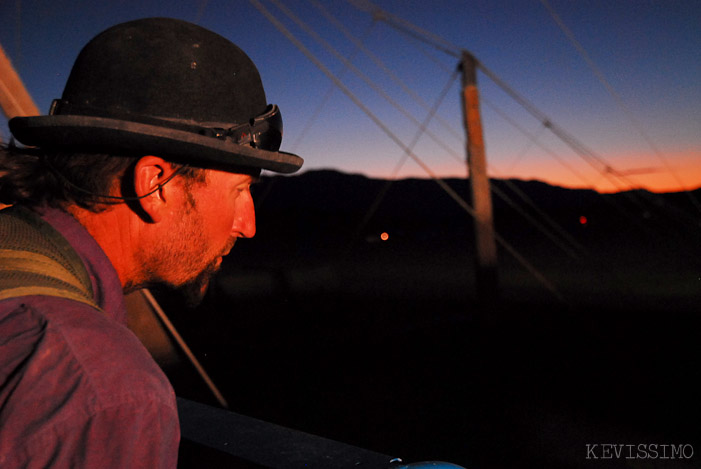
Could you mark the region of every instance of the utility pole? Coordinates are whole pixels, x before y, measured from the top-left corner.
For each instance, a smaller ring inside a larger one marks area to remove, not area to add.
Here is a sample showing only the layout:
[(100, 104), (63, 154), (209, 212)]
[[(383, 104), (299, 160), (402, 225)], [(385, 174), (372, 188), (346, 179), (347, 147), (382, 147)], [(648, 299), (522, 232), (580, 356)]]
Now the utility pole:
[(17, 116), (35, 116), (40, 114), (39, 110), (31, 97), (27, 92), (22, 82), (0, 44), (0, 107), (8, 120)]
[(462, 95), (464, 123), (467, 139), (466, 149), (468, 170), (474, 214), (474, 225), (476, 256), (476, 285), (478, 298), (483, 302), (490, 303), (496, 299), (498, 295), (497, 255), (493, 219), (493, 213), (487, 168), (476, 78), (476, 58), (466, 51), (463, 51), (461, 63), (462, 73)]

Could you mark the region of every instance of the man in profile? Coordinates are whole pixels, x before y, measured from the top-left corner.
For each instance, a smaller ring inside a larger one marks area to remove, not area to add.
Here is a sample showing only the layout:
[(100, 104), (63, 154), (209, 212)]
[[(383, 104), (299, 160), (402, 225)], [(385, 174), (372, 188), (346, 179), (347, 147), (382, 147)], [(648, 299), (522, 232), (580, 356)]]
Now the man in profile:
[(0, 212), (0, 467), (176, 467), (179, 432), (174, 393), (165, 376), (126, 325), (123, 293), (156, 284), (188, 289), (194, 302), (203, 297), (211, 278), (238, 238), (253, 237), (256, 229), (250, 186), (263, 169), (284, 173), (294, 172), (303, 165), (300, 157), (279, 151), (283, 125), (277, 105), (268, 105), (258, 71), (247, 55), (227, 39), (191, 23), (155, 17), (121, 24), (104, 31), (86, 45), (75, 62), (61, 99), (55, 100), (48, 116), (14, 118), (8, 123), (15, 138), (29, 147), (0, 148), (0, 203), (13, 205)]

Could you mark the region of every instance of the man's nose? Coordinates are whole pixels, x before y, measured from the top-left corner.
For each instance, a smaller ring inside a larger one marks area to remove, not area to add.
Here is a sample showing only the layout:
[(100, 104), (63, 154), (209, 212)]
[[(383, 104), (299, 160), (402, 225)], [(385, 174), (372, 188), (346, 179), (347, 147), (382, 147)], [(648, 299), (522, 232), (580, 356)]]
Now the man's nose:
[(251, 238), (256, 234), (256, 226), (255, 209), (252, 198), (249, 194), (242, 203), (235, 215), (234, 222), (232, 229), (234, 235), (238, 237)]

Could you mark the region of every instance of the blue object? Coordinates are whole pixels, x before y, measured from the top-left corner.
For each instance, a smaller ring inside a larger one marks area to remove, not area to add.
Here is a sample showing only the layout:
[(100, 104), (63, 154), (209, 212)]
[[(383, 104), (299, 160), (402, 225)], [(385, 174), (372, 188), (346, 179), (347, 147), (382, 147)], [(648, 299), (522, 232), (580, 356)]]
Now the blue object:
[(456, 465), (451, 463), (436, 461), (429, 461), (427, 462), (420, 462), (397, 466), (397, 469), (465, 469), (464, 467)]

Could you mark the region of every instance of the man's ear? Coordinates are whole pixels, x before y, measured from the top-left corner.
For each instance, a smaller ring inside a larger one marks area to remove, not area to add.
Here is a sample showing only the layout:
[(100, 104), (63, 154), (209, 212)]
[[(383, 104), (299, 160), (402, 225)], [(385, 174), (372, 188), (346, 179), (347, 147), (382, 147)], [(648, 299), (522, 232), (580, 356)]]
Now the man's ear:
[(137, 203), (154, 224), (161, 221), (168, 207), (168, 203), (172, 196), (172, 191), (176, 189), (177, 184), (173, 184), (170, 180), (177, 169), (170, 163), (157, 156), (144, 156), (138, 160), (134, 168), (134, 187), (135, 195), (139, 198)]

